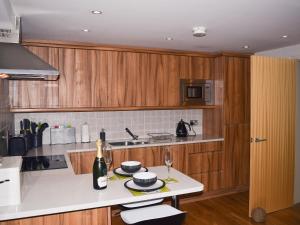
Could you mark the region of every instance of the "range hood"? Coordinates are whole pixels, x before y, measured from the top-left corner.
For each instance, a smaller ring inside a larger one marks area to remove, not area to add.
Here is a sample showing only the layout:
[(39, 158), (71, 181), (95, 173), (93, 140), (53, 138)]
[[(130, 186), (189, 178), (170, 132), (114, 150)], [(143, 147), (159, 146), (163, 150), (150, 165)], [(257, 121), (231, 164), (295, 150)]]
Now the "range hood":
[(10, 79), (18, 80), (22, 79), (47, 80), (57, 80), (59, 76), (59, 71), (32, 53), (20, 44), (12, 43), (0, 43), (0, 77)]
[(21, 37), (21, 18), (15, 15), (13, 8), (9, 0), (4, 1), (0, 0), (0, 11), (1, 15), (0, 28), (0, 78), (5, 79), (24, 79), (47, 80), (58, 80), (59, 71), (32, 53), (27, 49), (23, 46), (19, 44)]

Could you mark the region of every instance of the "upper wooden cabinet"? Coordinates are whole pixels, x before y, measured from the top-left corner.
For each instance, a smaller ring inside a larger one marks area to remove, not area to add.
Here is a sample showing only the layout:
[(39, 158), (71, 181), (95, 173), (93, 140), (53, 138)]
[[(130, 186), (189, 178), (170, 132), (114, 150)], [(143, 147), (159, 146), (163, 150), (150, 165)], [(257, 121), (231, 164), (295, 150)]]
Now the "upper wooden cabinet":
[(100, 108), (117, 108), (170, 107), (180, 107), (180, 79), (213, 79), (213, 73), (214, 57), (210, 55), (195, 56), (183, 53), (179, 54), (170, 52), (132, 51), (119, 51), (116, 49), (109, 49), (109, 50), (90, 47), (63, 45), (47, 45), (32, 44), (25, 46), (31, 51), (56, 68), (60, 71), (60, 77), (58, 81), (10, 81), (10, 90), (11, 106), (13, 110), (24, 109), (46, 109), (69, 109)]

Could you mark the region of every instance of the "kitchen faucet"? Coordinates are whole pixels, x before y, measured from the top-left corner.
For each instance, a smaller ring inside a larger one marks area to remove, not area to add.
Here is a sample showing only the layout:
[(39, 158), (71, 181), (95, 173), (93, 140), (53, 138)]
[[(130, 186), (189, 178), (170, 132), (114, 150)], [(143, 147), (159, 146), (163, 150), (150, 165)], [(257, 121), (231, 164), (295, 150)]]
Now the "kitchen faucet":
[(125, 130), (133, 139), (134, 140), (138, 140), (138, 135), (134, 135), (128, 128), (125, 128)]

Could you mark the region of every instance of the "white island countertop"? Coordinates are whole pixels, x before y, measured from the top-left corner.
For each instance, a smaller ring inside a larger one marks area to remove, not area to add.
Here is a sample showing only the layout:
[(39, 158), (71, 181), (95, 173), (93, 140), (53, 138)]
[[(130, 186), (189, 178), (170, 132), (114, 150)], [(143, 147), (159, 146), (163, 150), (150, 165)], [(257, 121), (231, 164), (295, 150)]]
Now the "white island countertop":
[[(21, 191), (21, 204), (12, 206), (4, 206), (0, 207), (0, 221), (59, 213), (101, 207), (108, 207), (114, 205), (129, 203), (160, 198), (203, 191), (203, 185), (195, 180), (174, 169), (171, 169), (171, 176), (179, 181), (178, 183), (171, 183), (166, 185), (171, 191), (159, 193), (157, 192), (140, 196), (133, 196), (124, 186), (125, 180), (118, 180), (109, 181), (107, 189), (98, 191), (93, 189), (92, 182), (92, 174), (75, 175), (70, 161), (68, 153), (72, 152), (95, 151), (95, 143), (85, 143), (87, 144), (75, 143), (77, 144), (55, 145), (45, 145), (41, 148), (30, 150), (27, 156), (48, 155), (55, 155), (64, 154), (68, 168), (62, 169), (25, 172), (21, 173), (22, 180)], [(223, 141), (223, 138), (215, 137), (205, 137), (198, 135), (193, 137), (183, 138), (176, 138), (171, 141), (173, 142), (156, 143), (134, 146), (126, 146), (125, 148), (134, 148), (168, 145)], [(158, 178), (165, 179), (167, 176), (167, 169), (163, 166), (157, 167), (149, 167), (148, 169), (158, 174)], [(120, 147), (112, 149), (123, 149)]]
[[(0, 207), (0, 221), (14, 219), (51, 214), (65, 212), (116, 205), (160, 198), (203, 191), (203, 185), (198, 182), (174, 169), (171, 169), (171, 177), (177, 179), (178, 183), (170, 183), (166, 186), (171, 190), (167, 192), (156, 192), (139, 196), (133, 196), (131, 192), (123, 186), (126, 180), (120, 179), (109, 181), (107, 189), (101, 190), (94, 190), (92, 186), (92, 174), (75, 175), (72, 173), (68, 173), (68, 169), (55, 170), (31, 172), (27, 172), (23, 173), (24, 177), (22, 188), (22, 201), (21, 205)], [(165, 166), (158, 167), (149, 167), (148, 169), (158, 174), (158, 178), (167, 178), (167, 170)]]

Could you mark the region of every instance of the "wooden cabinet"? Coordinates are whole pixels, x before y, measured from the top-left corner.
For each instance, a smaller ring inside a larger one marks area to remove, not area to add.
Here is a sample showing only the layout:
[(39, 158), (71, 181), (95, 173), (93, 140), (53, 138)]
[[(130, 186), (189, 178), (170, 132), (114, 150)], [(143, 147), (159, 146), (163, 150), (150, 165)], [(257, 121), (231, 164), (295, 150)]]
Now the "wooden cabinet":
[[(142, 165), (147, 167), (164, 165), (164, 146), (160, 147), (149, 147), (141, 148), (125, 149), (121, 149), (113, 150), (113, 161), (111, 169), (116, 168), (120, 166), (121, 162), (131, 160), (141, 161)], [(79, 152), (73, 152), (69, 154), (70, 158), (75, 174), (80, 174), (91, 173), (94, 160), (96, 156), (96, 149), (95, 151)], [(173, 145), (170, 146), (173, 159), (173, 167), (182, 172), (186, 171), (185, 153), (186, 145)]]
[[(58, 97), (59, 91), (58, 82), (54, 81), (35, 81), (22, 80), (18, 81), (9, 81), (9, 89), (10, 95), (11, 107), (18, 108), (48, 108), (57, 107), (59, 101)], [(58, 68), (59, 64), (58, 55), (59, 49), (52, 47), (36, 47), (33, 46), (28, 49), (40, 57), (54, 67)]]
[(180, 79), (211, 79), (213, 76), (214, 57), (211, 55), (182, 53), (163, 51), (149, 51), (124, 50), (116, 48), (107, 49), (96, 46), (82, 46), (63, 44), (46, 44), (32, 43), (25, 46), (31, 51), (56, 68), (60, 71), (60, 77), (58, 81), (10, 81), (10, 89), (11, 107), (16, 111), (23, 109), (27, 109), (27, 111), (50, 111), (55, 109), (63, 111), (87, 111), (95, 109), (136, 109), (149, 108), (180, 107)]
[(188, 165), (186, 173), (195, 179), (204, 184), (204, 192), (208, 192), (212, 191), (221, 190), (224, 186), (224, 161), (223, 142), (209, 142), (207, 143), (200, 143), (187, 145), (187, 165)]
[[(205, 185), (205, 192), (223, 189), (224, 183), (224, 161), (223, 142), (209, 142), (206, 143), (174, 145), (168, 146), (170, 148), (173, 159), (173, 168), (174, 168), (192, 177)], [(113, 150), (113, 163), (112, 168), (115, 168), (119, 167), (122, 161), (133, 160), (141, 161), (142, 165), (147, 167), (164, 165), (164, 146), (160, 147), (152, 147), (125, 149)], [(96, 155), (95, 151), (91, 152), (74, 152), (69, 154), (72, 165), (75, 173), (78, 174), (91, 173), (94, 159)]]
[(111, 217), (110, 213), (111, 213), (110, 207), (103, 207), (105, 208), (100, 208), (84, 210), (54, 214), (42, 216), (31, 217), (27, 218), (10, 220), (6, 221), (0, 221), (0, 225), (88, 225), (86, 224), (93, 225), (111, 225)]

